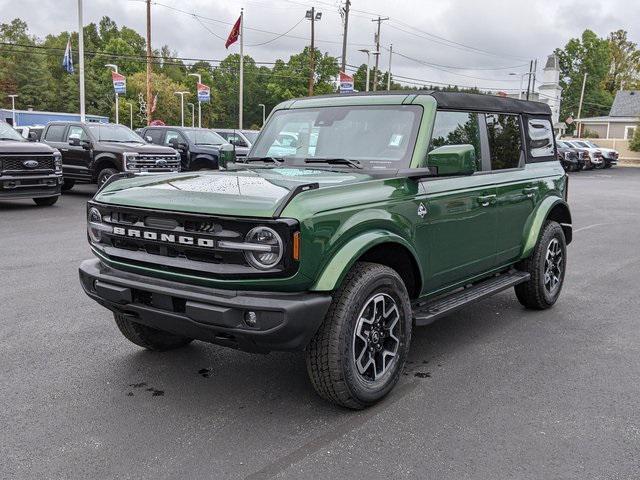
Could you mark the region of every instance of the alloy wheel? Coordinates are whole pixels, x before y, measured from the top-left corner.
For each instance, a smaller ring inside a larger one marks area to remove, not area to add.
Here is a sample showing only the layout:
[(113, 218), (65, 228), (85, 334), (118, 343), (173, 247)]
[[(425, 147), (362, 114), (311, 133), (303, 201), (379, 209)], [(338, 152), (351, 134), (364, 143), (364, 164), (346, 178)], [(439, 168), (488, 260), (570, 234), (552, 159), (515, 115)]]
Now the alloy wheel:
[(557, 238), (553, 238), (549, 244), (547, 249), (544, 266), (544, 286), (546, 291), (550, 294), (554, 294), (561, 284), (564, 266), (563, 252), (560, 243)]
[(387, 294), (377, 293), (370, 298), (365, 304), (359, 315), (353, 337), (353, 358), (359, 374), (366, 380), (375, 381), (389, 371), (395, 361), (399, 346), (400, 312), (394, 299)]

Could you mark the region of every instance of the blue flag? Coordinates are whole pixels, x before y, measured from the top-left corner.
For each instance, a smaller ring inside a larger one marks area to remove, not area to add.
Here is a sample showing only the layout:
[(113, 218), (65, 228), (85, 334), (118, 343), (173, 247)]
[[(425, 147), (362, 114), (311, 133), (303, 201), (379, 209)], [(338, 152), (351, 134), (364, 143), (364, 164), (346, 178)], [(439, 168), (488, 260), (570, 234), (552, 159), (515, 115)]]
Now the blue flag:
[(63, 68), (69, 73), (74, 73), (74, 69), (72, 55), (70, 37), (69, 37), (65, 51), (62, 63)]

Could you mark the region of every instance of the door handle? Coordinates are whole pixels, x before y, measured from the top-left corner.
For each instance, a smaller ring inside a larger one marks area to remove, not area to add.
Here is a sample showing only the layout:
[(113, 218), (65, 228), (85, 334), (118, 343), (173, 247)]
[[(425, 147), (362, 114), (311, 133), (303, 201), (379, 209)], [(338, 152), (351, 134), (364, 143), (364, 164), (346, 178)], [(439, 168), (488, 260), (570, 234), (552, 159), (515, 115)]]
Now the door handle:
[(538, 187), (527, 187), (522, 190), (523, 194), (524, 194), (529, 198), (533, 198), (533, 197), (538, 190)]
[(70, 149), (66, 148), (61, 148), (60, 151), (65, 152), (66, 152)]
[(488, 195), (480, 196), (476, 198), (478, 202), (482, 207), (486, 207), (490, 205), (496, 199), (496, 195), (494, 194), (490, 194), (492, 195)]

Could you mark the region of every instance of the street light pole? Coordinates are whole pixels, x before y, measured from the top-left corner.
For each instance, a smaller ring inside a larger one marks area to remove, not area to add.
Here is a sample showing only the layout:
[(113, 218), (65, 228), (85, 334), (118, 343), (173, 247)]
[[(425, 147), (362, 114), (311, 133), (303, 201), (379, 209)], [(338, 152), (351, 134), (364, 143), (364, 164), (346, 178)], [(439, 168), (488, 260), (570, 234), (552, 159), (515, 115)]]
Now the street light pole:
[(306, 18), (311, 21), (311, 34), (310, 57), (310, 69), (308, 83), (308, 96), (313, 96), (314, 85), (315, 67), (315, 21), (319, 21), (322, 16), (322, 12), (316, 12), (315, 7), (310, 8), (312, 9), (306, 11)]
[[(115, 94), (115, 123), (119, 125), (119, 95), (116, 91)], [(105, 67), (110, 68), (117, 73), (118, 73), (118, 66), (114, 64), (106, 64)]]
[(79, 48), (78, 46), (79, 54), (79, 80), (80, 102), (80, 118), (81, 122), (85, 122), (86, 118), (85, 111), (85, 83), (84, 60), (84, 43), (83, 20), (83, 0), (78, 0), (78, 8)]
[(9, 96), (7, 97), (11, 98), (12, 104), (12, 126), (15, 127), (16, 127), (16, 118), (15, 113), (16, 115), (15, 106), (15, 98), (19, 96), (16, 94), (7, 95)]
[(262, 126), (264, 126), (265, 122), (265, 117), (266, 109), (265, 104), (259, 104), (259, 105), (262, 109)]
[(532, 72), (527, 72), (520, 74), (515, 72), (511, 72), (507, 75), (514, 76), (520, 76), (520, 86), (519, 90), (518, 99), (522, 99), (522, 93), (523, 89), (524, 77), (533, 74)]
[(366, 84), (365, 91), (367, 92), (369, 91), (370, 77), (370, 50), (366, 49), (360, 49), (359, 51), (367, 54), (367, 61), (366, 80)]
[(181, 126), (184, 127), (184, 95), (187, 95), (191, 92), (185, 91), (179, 91), (177, 92), (173, 92), (177, 95), (180, 95), (181, 99)]
[(191, 107), (192, 119), (192, 128), (195, 127), (195, 107), (193, 103), (190, 102), (186, 104)]
[[(198, 95), (198, 128), (201, 128), (201, 102)], [(198, 85), (202, 83), (201, 77), (201, 74), (197, 73), (190, 73), (189, 76), (193, 76), (197, 78)]]

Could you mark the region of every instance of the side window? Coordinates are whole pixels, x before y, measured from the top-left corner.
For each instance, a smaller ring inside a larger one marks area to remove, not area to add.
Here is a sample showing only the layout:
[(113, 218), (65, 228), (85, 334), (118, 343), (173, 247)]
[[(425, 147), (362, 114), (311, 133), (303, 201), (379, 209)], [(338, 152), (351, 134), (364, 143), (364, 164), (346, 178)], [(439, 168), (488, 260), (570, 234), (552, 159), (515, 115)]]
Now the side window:
[(51, 125), (47, 130), (45, 138), (46, 141), (58, 142), (62, 142), (66, 126), (64, 125)]
[(163, 131), (159, 129), (148, 129), (145, 133), (145, 140), (147, 136), (151, 138), (151, 143), (156, 144), (161, 144), (162, 135)]
[(67, 136), (67, 140), (72, 137), (76, 137), (80, 139), (81, 140), (87, 140), (87, 135), (85, 131), (82, 127), (73, 125), (69, 127), (68, 135)]
[(429, 151), (445, 145), (473, 145), (475, 152), (477, 161), (479, 166), (481, 157), (480, 132), (477, 113), (442, 111), (437, 111)]
[(491, 166), (492, 170), (497, 170), (515, 168), (520, 166), (523, 155), (521, 137), (522, 139), (519, 117), (518, 115), (506, 114), (486, 114), (487, 133), (488, 137), (490, 152)]
[(173, 139), (177, 139), (179, 143), (180, 142), (184, 142), (179, 132), (171, 130), (167, 130), (164, 142), (165, 145), (170, 145), (170, 141)]
[(230, 134), (227, 132), (215, 132), (217, 133), (221, 136), (226, 140), (228, 141), (229, 139)]
[(530, 139), (529, 147), (530, 153), (532, 157), (546, 157), (554, 155), (553, 132), (552, 126), (549, 120), (543, 119), (530, 119), (528, 122), (528, 131)]

